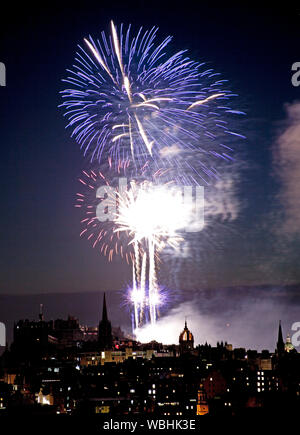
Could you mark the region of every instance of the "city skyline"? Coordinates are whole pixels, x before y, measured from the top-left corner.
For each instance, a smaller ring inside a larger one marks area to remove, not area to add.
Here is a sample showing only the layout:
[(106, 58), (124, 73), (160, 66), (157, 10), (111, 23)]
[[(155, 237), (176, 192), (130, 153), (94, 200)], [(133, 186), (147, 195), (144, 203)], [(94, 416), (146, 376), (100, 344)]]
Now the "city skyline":
[(133, 423), (132, 416), (142, 425), (142, 415), (153, 416), (153, 422), (167, 418), (184, 418), (191, 423), (196, 416), (264, 416), (278, 408), (283, 412), (297, 408), (299, 404), (299, 375), (298, 371), (299, 355), (292, 345), (290, 336), (284, 342), (281, 322), (278, 326), (276, 347), (274, 352), (235, 348), (229, 343), (222, 341), (213, 346), (208, 343), (195, 345), (193, 333), (185, 319), (176, 343), (167, 345), (154, 341), (142, 344), (123, 334), (120, 328), (112, 328), (104, 293), (98, 329), (81, 327), (78, 320), (70, 316), (66, 319), (46, 320), (41, 304), (38, 321), (20, 320), (14, 324), (14, 340), (0, 358), (0, 415), (13, 416), (25, 412), (29, 415), (47, 415), (68, 414), (74, 416), (92, 416), (105, 417), (96, 421), (108, 424), (107, 417), (111, 417), (110, 426), (119, 427), (119, 416), (127, 416)]
[[(214, 346), (218, 342), (225, 341), (232, 344), (234, 348), (243, 347), (260, 351), (267, 349), (271, 351), (275, 348), (276, 340), (276, 329), (280, 320), (283, 327), (284, 337), (295, 335), (295, 342), (298, 342), (297, 329), (293, 331), (291, 326), (298, 321), (298, 307), (297, 303), (293, 312), (286, 313), (283, 305), (280, 311), (277, 306), (268, 302), (270, 289), (265, 288), (263, 297), (256, 301), (257, 295), (262, 293), (263, 289), (258, 291), (249, 304), (249, 300), (245, 303), (235, 302), (236, 307), (230, 307), (230, 302), (221, 311), (216, 303), (216, 293), (213, 297), (211, 291), (206, 291), (206, 299), (191, 299), (178, 307), (174, 304), (158, 321), (157, 329), (148, 331), (147, 325), (141, 329), (139, 339), (144, 343), (154, 340), (169, 345), (176, 343), (178, 332), (181, 328), (185, 318), (194, 332), (195, 345), (200, 345), (206, 342)], [(13, 329), (17, 320), (24, 319), (34, 322), (39, 318), (38, 312), (42, 303), (44, 316), (47, 321), (52, 321), (70, 316), (79, 320), (80, 325), (93, 328), (97, 326), (101, 317), (103, 292), (88, 295), (72, 294), (72, 298), (67, 299), (60, 295), (37, 296), (33, 299), (27, 296), (21, 303), (16, 299), (12, 298), (10, 302), (2, 304), (3, 308), (19, 315), (14, 314), (6, 323), (7, 342), (11, 344), (13, 337)], [(121, 292), (116, 300), (113, 294), (108, 294), (109, 314), (113, 328), (121, 328), (127, 335), (132, 336), (132, 324), (131, 320), (132, 312), (129, 305), (124, 305)], [(237, 289), (227, 289), (227, 298), (229, 302)], [(279, 292), (274, 298), (279, 299), (278, 303), (283, 303), (283, 294)], [(254, 314), (260, 314), (261, 322), (253, 322)], [(245, 295), (242, 291), (239, 297), (241, 300), (245, 299)], [(0, 308), (0, 316), (5, 317), (3, 313)], [(293, 297), (293, 289), (288, 297)], [(93, 306), (92, 312), (90, 308), (91, 302)], [(249, 287), (248, 292), (253, 291)]]

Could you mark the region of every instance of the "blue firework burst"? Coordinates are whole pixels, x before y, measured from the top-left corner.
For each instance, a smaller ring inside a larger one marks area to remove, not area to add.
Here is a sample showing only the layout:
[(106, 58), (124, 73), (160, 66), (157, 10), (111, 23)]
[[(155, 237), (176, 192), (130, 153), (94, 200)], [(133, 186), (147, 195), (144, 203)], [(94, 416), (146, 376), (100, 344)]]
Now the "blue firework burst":
[(61, 105), (64, 109), (72, 134), (90, 160), (101, 160), (108, 157), (119, 164), (120, 161), (131, 161), (139, 168), (150, 160), (162, 167), (183, 168), (194, 170), (202, 178), (215, 176), (215, 159), (231, 160), (232, 146), (226, 138), (227, 135), (242, 137), (229, 128), (225, 115), (243, 113), (228, 107), (229, 100), (234, 94), (224, 88), (225, 82), (215, 71), (206, 68), (204, 64), (190, 59), (185, 50), (169, 55), (170, 36), (157, 43), (157, 27), (145, 32), (141, 29), (132, 37), (130, 25), (126, 31), (121, 24), (119, 31), (111, 21), (111, 31), (108, 37), (103, 31), (100, 39), (94, 40), (91, 36), (85, 40), (84, 48), (79, 46), (73, 67), (65, 81), (71, 86), (61, 92), (64, 101)]

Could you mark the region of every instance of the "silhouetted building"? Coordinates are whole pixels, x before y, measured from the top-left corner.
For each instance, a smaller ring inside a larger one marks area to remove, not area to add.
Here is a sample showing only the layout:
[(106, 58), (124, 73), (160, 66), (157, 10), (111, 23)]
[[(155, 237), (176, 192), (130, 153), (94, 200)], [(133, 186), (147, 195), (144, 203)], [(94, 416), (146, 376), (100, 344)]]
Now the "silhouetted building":
[(66, 320), (62, 319), (58, 319), (54, 321), (54, 336), (58, 339), (60, 347), (70, 347), (74, 346), (78, 343), (83, 340), (84, 335), (83, 334), (83, 328), (81, 328), (79, 324), (79, 320), (75, 317), (69, 315)]
[(39, 317), (39, 321), (20, 320), (14, 324), (14, 346), (20, 350), (25, 348), (28, 353), (34, 348), (46, 348), (48, 344), (48, 337), (53, 335), (54, 328), (53, 321), (45, 321), (43, 313), (43, 306), (41, 303), (40, 308)]
[(104, 292), (103, 302), (102, 317), (102, 319), (99, 324), (98, 333), (98, 341), (100, 350), (107, 350), (112, 348), (112, 331), (111, 322), (108, 320), (106, 302), (106, 297)]

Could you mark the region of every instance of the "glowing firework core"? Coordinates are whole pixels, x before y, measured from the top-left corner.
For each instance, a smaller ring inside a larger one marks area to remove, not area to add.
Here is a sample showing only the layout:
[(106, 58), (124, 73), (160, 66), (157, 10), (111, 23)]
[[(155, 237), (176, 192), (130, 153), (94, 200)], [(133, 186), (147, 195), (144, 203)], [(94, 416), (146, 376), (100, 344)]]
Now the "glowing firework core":
[(172, 189), (167, 186), (154, 186), (150, 183), (144, 183), (138, 187), (132, 182), (132, 188), (126, 193), (125, 198), (121, 199), (118, 215), (115, 221), (118, 226), (117, 231), (124, 230), (128, 231), (132, 238), (132, 242), (151, 241), (161, 249), (164, 245), (164, 240), (173, 245), (180, 240), (178, 236), (177, 231), (184, 228), (187, 218), (187, 211), (183, 206), (182, 192), (176, 189)]
[[(224, 162), (232, 162), (233, 141), (244, 137), (230, 129), (227, 120), (228, 114), (244, 114), (229, 106), (229, 99), (237, 95), (224, 88), (226, 82), (215, 71), (192, 59), (182, 50), (169, 55), (166, 50), (172, 38), (168, 36), (160, 42), (156, 42), (157, 27), (144, 31), (140, 29), (132, 37), (130, 24), (126, 31), (122, 24), (119, 29), (111, 22), (110, 34), (106, 36), (104, 31), (95, 42), (91, 36), (84, 39), (85, 46), (78, 49), (72, 69), (65, 80), (69, 87), (61, 92), (66, 116), (74, 137), (91, 161), (108, 162), (107, 170), (134, 177), (151, 180), (138, 183), (131, 181), (128, 191), (115, 190), (100, 170), (85, 172), (80, 182), (96, 194), (96, 198), (101, 200), (95, 209), (93, 204), (84, 204), (88, 196), (78, 193), (76, 207), (85, 209), (85, 215), (81, 222), (85, 226), (80, 235), (85, 234), (95, 248), (98, 244), (101, 252), (111, 260), (115, 254), (119, 254), (132, 264), (133, 283), (129, 296), (134, 308), (134, 320), (135, 330), (150, 320), (150, 328), (154, 331), (159, 306), (164, 303), (163, 291), (158, 287), (157, 276), (158, 253), (166, 246), (177, 248), (182, 240), (180, 232), (189, 227), (189, 231), (202, 231), (204, 219), (195, 218), (198, 209), (204, 200), (204, 193), (198, 196), (193, 207), (191, 190), (189, 196), (175, 185), (195, 187), (208, 186), (219, 181), (219, 165)], [(97, 178), (102, 179), (107, 188), (105, 194), (99, 193), (95, 185)], [(175, 184), (155, 185), (157, 174)], [(105, 214), (104, 219), (99, 220), (99, 210)], [(115, 210), (109, 217), (105, 210)]]
[[(124, 231), (128, 232), (131, 239), (129, 243), (135, 243), (135, 263), (133, 269), (133, 289), (131, 293), (131, 300), (134, 304), (135, 320), (135, 327), (138, 328), (143, 322), (144, 307), (148, 304), (150, 320), (152, 324), (156, 322), (157, 312), (157, 308), (160, 302), (159, 290), (156, 277), (156, 265), (155, 260), (158, 250), (161, 250), (167, 244), (174, 247), (178, 245), (181, 239), (177, 232), (184, 227), (188, 217), (188, 210), (183, 204), (182, 192), (166, 185), (160, 186), (147, 182), (138, 185), (133, 181), (130, 188), (124, 195), (119, 197), (119, 209), (115, 220), (116, 226), (115, 232)], [(147, 256), (149, 264), (149, 288), (148, 297), (146, 301), (145, 285), (146, 281), (146, 266)], [(140, 272), (140, 252), (143, 252), (142, 269)]]

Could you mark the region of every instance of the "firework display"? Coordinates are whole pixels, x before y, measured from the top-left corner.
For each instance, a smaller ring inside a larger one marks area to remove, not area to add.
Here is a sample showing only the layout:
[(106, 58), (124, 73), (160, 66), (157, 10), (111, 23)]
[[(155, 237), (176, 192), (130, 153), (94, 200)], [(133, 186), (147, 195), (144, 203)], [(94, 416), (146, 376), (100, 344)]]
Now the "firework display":
[[(126, 30), (121, 26), (119, 32), (112, 21), (109, 37), (103, 31), (100, 39), (94, 40), (91, 36), (84, 40), (84, 48), (80, 46), (72, 70), (68, 70), (69, 76), (64, 80), (70, 87), (62, 91), (63, 102), (62, 106), (68, 119), (68, 127), (72, 129), (72, 134), (91, 161), (95, 159), (101, 162), (109, 156), (116, 165), (120, 161), (128, 161), (140, 169), (149, 158), (165, 167), (176, 167), (187, 163), (194, 166), (197, 161), (196, 169), (200, 176), (206, 179), (214, 175), (216, 159), (230, 160), (232, 148), (227, 144), (227, 136), (238, 135), (229, 129), (224, 115), (231, 113), (240, 113), (228, 105), (229, 99), (235, 95), (224, 88), (226, 81), (221, 79), (215, 71), (205, 68), (204, 64), (191, 60), (184, 50), (175, 53), (169, 57), (166, 51), (172, 38), (168, 37), (160, 42), (156, 42), (158, 29), (154, 27), (149, 31), (143, 32), (141, 28), (135, 36), (131, 36), (131, 26)], [(192, 160), (189, 158), (192, 150)]]
[(243, 113), (229, 107), (229, 99), (235, 95), (225, 88), (226, 81), (202, 63), (191, 60), (184, 49), (169, 55), (170, 36), (157, 43), (157, 27), (144, 31), (140, 28), (133, 37), (130, 25), (126, 30), (122, 24), (119, 29), (111, 22), (109, 36), (101, 32), (101, 39), (95, 40), (90, 36), (84, 40), (84, 48), (79, 46), (73, 67), (65, 81), (69, 87), (61, 92), (63, 100), (62, 106), (68, 121), (67, 126), (94, 168), (84, 171), (79, 180), (85, 189), (84, 193), (77, 193), (76, 206), (85, 213), (81, 221), (83, 228), (81, 233), (111, 261), (115, 255), (119, 255), (132, 265), (132, 287), (129, 291), (129, 298), (133, 306), (134, 331), (149, 321), (154, 326), (158, 313), (158, 307), (163, 301), (158, 280), (159, 253), (167, 246), (175, 250), (183, 239), (183, 228), (191, 220), (192, 206), (183, 200), (183, 195), (178, 186), (212, 186), (214, 182), (219, 182), (223, 165), (232, 162), (233, 142), (243, 137), (229, 128), (227, 117)]

